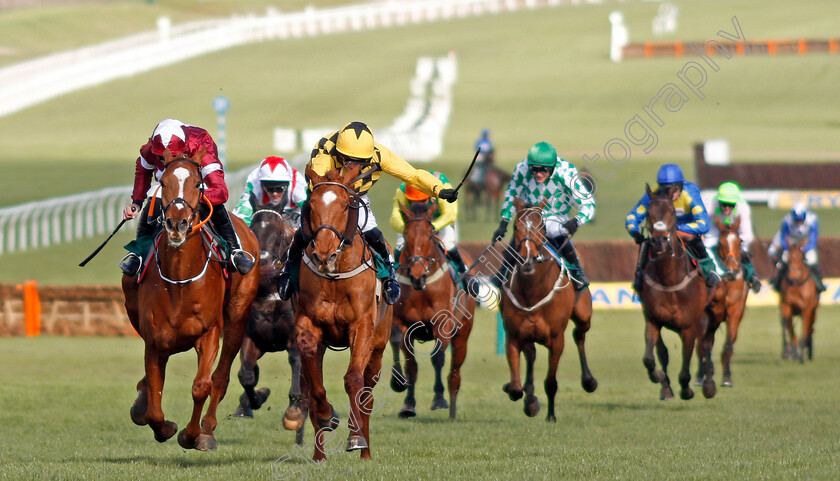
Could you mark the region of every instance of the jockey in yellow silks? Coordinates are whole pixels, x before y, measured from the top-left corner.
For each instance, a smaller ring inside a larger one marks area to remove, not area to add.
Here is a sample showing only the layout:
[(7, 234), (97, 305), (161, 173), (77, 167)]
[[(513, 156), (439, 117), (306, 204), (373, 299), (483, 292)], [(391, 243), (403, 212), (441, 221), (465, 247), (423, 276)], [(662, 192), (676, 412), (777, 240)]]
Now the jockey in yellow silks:
[[(413, 168), (409, 163), (379, 143), (374, 142), (373, 134), (366, 124), (359, 122), (352, 122), (347, 124), (340, 130), (327, 135), (320, 139), (312, 150), (308, 166), (318, 175), (325, 175), (328, 171), (341, 168), (347, 163), (360, 164), (364, 165), (360, 172), (363, 177), (352, 186), (359, 193), (365, 212), (359, 212), (358, 225), (367, 244), (387, 263), (389, 277), (383, 279), (383, 287), (385, 291), (385, 299), (388, 304), (394, 304), (399, 297), (399, 285), (395, 278), (393, 267), (393, 260), (382, 233), (378, 227), (366, 193), (381, 176), (384, 172), (396, 177), (425, 194), (454, 202), (457, 198), (457, 193), (454, 189), (446, 188), (440, 180), (427, 171)], [(304, 248), (310, 240), (304, 238), (302, 229), (298, 229), (288, 251), (288, 260), (278, 278), (278, 291), (281, 298), (287, 301), (291, 296), (290, 281), (291, 269), (299, 264)], [(311, 179), (308, 179), (311, 191)]]

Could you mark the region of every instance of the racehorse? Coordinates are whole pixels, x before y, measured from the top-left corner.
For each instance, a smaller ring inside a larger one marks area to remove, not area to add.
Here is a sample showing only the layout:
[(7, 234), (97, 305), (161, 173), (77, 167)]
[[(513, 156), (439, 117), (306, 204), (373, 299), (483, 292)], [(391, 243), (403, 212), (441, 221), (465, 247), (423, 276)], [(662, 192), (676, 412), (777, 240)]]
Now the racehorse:
[[(449, 418), (456, 419), (456, 401), (461, 381), (461, 367), (467, 354), (467, 341), (472, 328), (474, 312), (477, 304), (476, 300), (457, 285), (452, 279), (441, 242), (436, 236), (432, 222), (437, 205), (428, 206), (416, 202), (410, 209), (402, 205), (401, 209), (405, 222), (405, 246), (401, 255), (398, 279), (402, 285), (400, 298), (394, 307), (394, 323), (402, 332), (400, 346), (406, 356), (407, 392), (404, 405), (398, 415), (403, 418), (414, 417), (416, 400), (414, 394), (418, 373), (418, 368), (413, 341), (434, 341), (432, 360), (435, 371), (434, 399), (431, 406), (432, 410), (449, 407)], [(452, 356), (448, 382), (450, 400), (449, 405), (444, 397), (441, 373), (445, 359), (445, 353), (451, 342)], [(464, 263), (470, 264), (471, 260), (468, 255), (463, 254)], [(395, 383), (396, 369), (392, 375), (392, 387)], [(395, 350), (395, 360), (399, 359)]]
[[(165, 419), (161, 406), (166, 364), (172, 354), (195, 348), (198, 358), (198, 369), (192, 385), (193, 410), (189, 425), (178, 434), (178, 443), (186, 449), (211, 450), (216, 448), (214, 433), (217, 423), (216, 410), (228, 387), (231, 365), (241, 345), (247, 324), (250, 307), (257, 290), (259, 270), (254, 269), (245, 276), (235, 273), (229, 275), (227, 288), (222, 266), (214, 260), (219, 258), (202, 226), (206, 220), (200, 222), (199, 202), (204, 198), (200, 164), (183, 154), (174, 158), (167, 154), (165, 168), (160, 179), (162, 222), (165, 230), (156, 240), (154, 259), (149, 262), (141, 282), (134, 276), (123, 276), (122, 283), (127, 313), (132, 325), (145, 342), (145, 375), (137, 385), (138, 396), (131, 409), (131, 419), (138, 425), (149, 424), (158, 442), (164, 442), (177, 432), (177, 424)], [(244, 249), (252, 255), (258, 254), (258, 242), (245, 223), (233, 216), (232, 220)], [(218, 364), (210, 375), (218, 352), (220, 335), (224, 338)], [(206, 414), (201, 418), (203, 407), (209, 395), (210, 400)], [(201, 158), (202, 151), (193, 158)]]
[[(721, 323), (726, 322), (726, 339), (721, 356), (721, 361), (723, 365), (723, 376), (721, 385), (725, 387), (733, 387), (730, 364), (733, 354), (734, 343), (737, 338), (738, 329), (744, 313), (749, 287), (744, 277), (741, 262), (741, 240), (739, 234), (740, 218), (737, 218), (733, 224), (726, 226), (718, 219), (714, 219), (720, 233), (719, 242), (715, 249), (717, 256), (722, 262), (726, 272), (723, 278), (722, 288), (717, 288), (713, 291), (711, 301), (706, 309), (708, 324), (705, 334), (698, 345), (697, 354), (701, 357), (700, 344), (701, 342), (710, 362), (715, 334)], [(695, 380), (695, 385), (702, 385), (704, 381), (703, 376), (705, 369), (701, 362)], [(714, 384), (708, 387), (710, 393), (714, 393)], [(713, 365), (707, 368), (714, 372)]]
[[(674, 396), (667, 373), (668, 351), (661, 337), (661, 328), (666, 327), (681, 336), (683, 361), (679, 377), (681, 399), (688, 400), (695, 395), (689, 385), (691, 378), (689, 368), (696, 340), (705, 333), (708, 321), (704, 313), (707, 302), (707, 288), (696, 267), (691, 262), (676, 229), (676, 214), (672, 199), (671, 189), (661, 189), (654, 194), (646, 184), (646, 191), (650, 199), (647, 220), (647, 230), (650, 234), (648, 252), (650, 257), (644, 272), (644, 282), (640, 296), (646, 324), (646, 347), (643, 361), (651, 381), (662, 385), (660, 399), (667, 400)], [(704, 395), (710, 397), (715, 394), (709, 390), (714, 387), (710, 372), (706, 368), (704, 383)], [(655, 346), (662, 370), (656, 369), (653, 351)], [(701, 361), (709, 356), (701, 342)], [(706, 366), (711, 367), (711, 361)]]
[[(549, 353), (549, 369), (544, 385), (548, 400), (547, 421), (556, 422), (555, 409), (555, 397), (557, 390), (556, 372), (565, 344), (565, 332), (569, 319), (573, 320), (575, 327), (572, 334), (578, 350), (582, 373), (581, 383), (584, 390), (591, 393), (597, 388), (597, 381), (590, 372), (585, 354), (585, 336), (590, 327), (592, 311), (592, 301), (589, 289), (576, 292), (567, 268), (558, 263), (559, 257), (546, 246), (546, 231), (542, 216), (545, 200), (538, 207), (526, 206), (520, 199), (515, 199), (516, 213), (513, 247), (523, 262), (514, 269), (510, 280), (505, 282), (500, 302), (500, 308), (507, 336), (506, 353), (510, 370), (511, 382), (504, 385), (503, 389), (512, 401), (518, 401), (525, 392), (524, 411), (530, 417), (536, 416), (540, 409), (538, 399), (533, 393), (533, 370), (536, 353), (534, 342), (548, 347)], [(526, 377), (524, 389), (520, 381), (520, 351), (525, 352), (526, 364)]]
[[(816, 311), (819, 304), (819, 294), (814, 281), (811, 277), (809, 269), (804, 260), (804, 253), (802, 249), (808, 239), (806, 238), (795, 245), (788, 238), (789, 252), (789, 258), (786, 271), (781, 279), (780, 288), (780, 309), (783, 332), (783, 349), (782, 354), (784, 359), (791, 358), (804, 363), (806, 348), (809, 361), (813, 359), (813, 348), (812, 344)], [(793, 327), (793, 318), (796, 314), (802, 317), (802, 335), (798, 340)]]
[(465, 204), (467, 212), (467, 218), (473, 221), (477, 220), (479, 208), (485, 208), (486, 220), (493, 220), (495, 215), (501, 210), (501, 202), (508, 185), (511, 179), (511, 175), (495, 166), (491, 164), (484, 166), (483, 177), (477, 178), (478, 171), (474, 173), (470, 177), (465, 183), (466, 193)]
[(314, 460), (325, 459), (324, 435), (339, 426), (339, 420), (327, 397), (323, 382), (322, 363), (326, 347), (350, 347), (350, 363), (344, 378), (344, 385), (349, 397), (349, 433), (346, 451), (361, 450), (362, 459), (369, 459), (369, 420), (373, 405), (373, 388), (379, 379), (382, 356), (390, 334), (393, 310), (378, 293), (378, 282), (373, 266), (372, 252), (366, 245), (357, 226), (358, 215), (367, 215), (360, 196), (351, 186), (357, 181), (360, 168), (355, 166), (331, 170), (323, 177), (308, 167), (306, 174), (312, 185), (309, 202), (303, 208), (302, 226), (305, 238), (309, 239), (300, 270), (298, 302), (295, 317), (295, 337), (303, 365), (302, 381), (304, 389), (309, 395), (309, 415), (316, 430)]
[(240, 404), (233, 416), (253, 418), (253, 410), (259, 409), (271, 393), (268, 387), (254, 390), (259, 380), (259, 367), (256, 362), (267, 352), (287, 351), (292, 376), (289, 394), (290, 403), (284, 415), (284, 428), (296, 431), (296, 444), (301, 445), (303, 440), (304, 421), (306, 417), (306, 403), (301, 401), (300, 378), (300, 355), (294, 341), (294, 308), (291, 302), (280, 300), (277, 291), (277, 277), (284, 261), (279, 255), (286, 252), (294, 234), (298, 217), (296, 213), (284, 214), (282, 205), (277, 209), (266, 206), (253, 213), (251, 227), (260, 245), (260, 282), (256, 297), (253, 303), (246, 333), (240, 352), (241, 367), (238, 378), (245, 391), (240, 398)]

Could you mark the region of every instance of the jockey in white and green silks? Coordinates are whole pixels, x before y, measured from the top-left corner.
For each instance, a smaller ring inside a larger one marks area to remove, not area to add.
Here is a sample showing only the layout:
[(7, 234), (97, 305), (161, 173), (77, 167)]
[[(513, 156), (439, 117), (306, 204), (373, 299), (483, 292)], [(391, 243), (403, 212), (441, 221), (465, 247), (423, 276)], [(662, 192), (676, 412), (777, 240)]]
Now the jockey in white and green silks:
[[(579, 226), (588, 222), (595, 216), (595, 204), (594, 197), (573, 164), (557, 156), (556, 148), (545, 142), (540, 142), (530, 147), (526, 159), (517, 164), (505, 194), (505, 198), (500, 215), (502, 221), (493, 236), (492, 242), (503, 240), (507, 227), (515, 212), (514, 199), (519, 199), (529, 205), (537, 205), (546, 200), (542, 215), (547, 237), (552, 247), (572, 265), (572, 276), (580, 282), (573, 282), (576, 291), (582, 290), (589, 284), (584, 274), (570, 237), (575, 233)], [(515, 261), (506, 248), (504, 252), (506, 258), (500, 269), (490, 280), (499, 288), (507, 281), (508, 265), (515, 265)], [(577, 210), (577, 215), (571, 215), (573, 205)]]
[(723, 183), (719, 186), (716, 196), (708, 203), (707, 212), (711, 219), (709, 231), (704, 236), (704, 244), (711, 258), (715, 258), (715, 249), (719, 242), (720, 232), (714, 220), (720, 220), (723, 225), (732, 225), (740, 218), (738, 233), (741, 240), (741, 263), (749, 286), (757, 293), (760, 289), (761, 283), (755, 272), (755, 268), (751, 262), (750, 247), (754, 239), (751, 217), (751, 210), (749, 204), (743, 200), (738, 184), (732, 181)]
[(253, 213), (262, 208), (270, 208), (280, 212), (293, 211), (299, 212), (301, 205), (307, 200), (306, 180), (301, 173), (289, 165), (283, 157), (271, 157), (264, 158), (257, 167), (249, 173), (244, 190), (237, 205), (232, 212), (250, 225)]

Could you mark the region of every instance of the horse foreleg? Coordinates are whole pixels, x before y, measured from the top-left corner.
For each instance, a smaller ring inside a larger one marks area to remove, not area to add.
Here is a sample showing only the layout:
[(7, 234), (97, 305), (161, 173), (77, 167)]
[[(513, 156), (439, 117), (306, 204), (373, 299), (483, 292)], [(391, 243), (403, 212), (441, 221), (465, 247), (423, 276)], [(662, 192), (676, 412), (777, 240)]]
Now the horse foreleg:
[(811, 308), (806, 310), (802, 314), (802, 334), (799, 345), (800, 358), (800, 362), (804, 363), (806, 350), (807, 350), (808, 359), (812, 360), (813, 355), (812, 348), (812, 338), (814, 330), (815, 317), (816, 313), (816, 305)]
[(308, 396), (309, 408), (308, 406), (309, 415), (315, 431), (315, 448), (313, 456), (313, 461), (319, 461), (326, 458), (324, 437), (337, 428), (339, 419), (327, 398), (322, 376), (322, 366), (323, 356), (326, 349), (321, 342), (321, 331), (313, 326), (310, 319), (304, 316), (296, 318), (295, 338), (301, 357), (303, 390), (304, 396)]
[(141, 426), (147, 424), (148, 394), (147, 381), (145, 375), (138, 383), (136, 387), (137, 393), (137, 397), (130, 410), (130, 417), (134, 423)]
[(391, 389), (396, 392), (402, 392), (406, 390), (406, 385), (400, 381), (405, 379), (400, 360), (400, 351), (404, 338), (404, 334), (400, 326), (395, 321), (392, 325), (391, 337), (389, 341), (391, 345), (394, 362), (391, 379), (390, 380)]
[(370, 441), (369, 432), (370, 416), (374, 411), (374, 389), (379, 379), (382, 362), (383, 349), (375, 349), (371, 354), (370, 359), (364, 371), (364, 384), (365, 388), (360, 400), (360, 407), (362, 427), (362, 434), (368, 445), (369, 446), (362, 449), (360, 457), (363, 459), (371, 459), (371, 453), (369, 448)]
[[(645, 352), (643, 358), (643, 364), (647, 370), (651, 383), (661, 383), (665, 381), (666, 377), (664, 370), (665, 365), (662, 366), (663, 370), (657, 370), (654, 355), (654, 348), (660, 341), (660, 328), (651, 322), (647, 320), (645, 334)], [(667, 364), (667, 349), (665, 353)], [(660, 354), (660, 364), (662, 359)]]
[(780, 313), (783, 337), (782, 335), (783, 345), (782, 358), (787, 359), (791, 357), (796, 357), (796, 339), (794, 331), (793, 332), (792, 308), (789, 304), (781, 303), (780, 306)]
[(556, 377), (559, 361), (564, 349), (564, 332), (560, 332), (554, 338), (549, 340), (549, 366), (547, 375), (544, 382), (544, 385), (548, 400), (548, 413), (546, 419), (549, 422), (556, 422), (555, 409), (555, 399), (558, 385)]
[[(590, 328), (591, 324), (591, 299), (590, 297), (589, 309), (582, 310), (577, 308), (580, 301), (576, 302), (576, 307), (572, 314), (572, 319), (575, 325), (572, 334), (576, 346), (578, 351), (581, 368), (581, 385), (586, 392), (591, 393), (597, 389), (598, 383), (590, 371), (588, 365), (585, 352), (585, 342), (586, 334)], [(585, 292), (588, 292), (588, 288)]]
[(467, 353), (467, 343), (468, 337), (471, 331), (472, 324), (470, 320), (467, 320), (458, 331), (452, 342), (452, 356), (450, 370), (448, 377), (448, 386), (450, 399), (449, 412), (450, 421), (456, 419), (457, 409), (457, 399), (461, 383), (461, 368), (465, 360)]
[(509, 334), (507, 337), (506, 352), (507, 361), (509, 366), (511, 382), (503, 385), (502, 390), (508, 394), (511, 401), (516, 401), (522, 398), (523, 394), (523, 389), (521, 385), (520, 374), (520, 348), (517, 340), (513, 339)]
[(704, 318), (707, 322), (702, 323), (707, 326), (705, 330), (701, 330), (697, 340), (697, 354), (701, 371), (703, 375), (703, 380), (702, 384), (704, 397), (709, 398), (714, 397), (716, 393), (716, 387), (713, 379), (714, 373), (714, 367), (713, 360), (711, 355), (713, 348), (716, 331), (720, 324), (718, 318), (709, 324), (707, 314), (704, 314)]
[(526, 415), (530, 417), (536, 416), (539, 413), (540, 405), (537, 397), (534, 393), (534, 366), (536, 358), (536, 350), (534, 342), (530, 342), (525, 345), (522, 350), (525, 356), (526, 364), (526, 374), (525, 383), (523, 387), (525, 394), (524, 405), (523, 409)]
[(192, 395), (194, 406), (191, 418), (187, 426), (178, 434), (178, 444), (185, 449), (210, 450), (216, 450), (216, 445), (212, 430), (207, 431), (204, 427), (199, 424), (205, 401), (210, 395), (213, 388), (211, 378), (211, 373), (214, 361), (218, 353), (219, 347), (219, 328), (215, 327), (203, 335), (196, 344), (195, 348), (198, 359), (198, 369), (192, 387)]
[(306, 416), (307, 416), (305, 403), (302, 403), (301, 376), (301, 357), (297, 348), (291, 340), (287, 346), (288, 360), (291, 368), (292, 378), (289, 393), (289, 405), (284, 414), (283, 422), (285, 430), (296, 430), (295, 443), (302, 446), (304, 430)]
[[(726, 339), (721, 356), (721, 360), (723, 367), (722, 387), (731, 387), (733, 386), (730, 366), (734, 351), (734, 344), (737, 338), (739, 326), (743, 316), (745, 305), (746, 295), (743, 300), (732, 305), (727, 314), (727, 318)], [(708, 355), (711, 356), (711, 351)]]
[(434, 391), (434, 397), (430, 409), (433, 410), (449, 408), (449, 405), (444, 396), (444, 386), (442, 380), (442, 370), (444, 366), (447, 346), (449, 345), (449, 341), (445, 340), (431, 358), (431, 361), (435, 372)]
[[(688, 400), (694, 397), (694, 391), (689, 387), (691, 378), (690, 371), (690, 364), (692, 355), (695, 348), (695, 343), (697, 339), (697, 334), (694, 326), (681, 330), (680, 335), (682, 339), (682, 354), (683, 360), (681, 370), (678, 376), (678, 380), (681, 387), (680, 397), (684, 400)], [(665, 347), (663, 342), (662, 346)], [(704, 355), (706, 355), (704, 349)]]
[(348, 426), (350, 430), (347, 442), (346, 450), (350, 451), (369, 448), (367, 440), (363, 432), (363, 421), (361, 415), (362, 407), (365, 403), (365, 394), (371, 396), (373, 394), (362, 391), (365, 386), (364, 372), (371, 359), (371, 352), (370, 347), (373, 342), (373, 333), (370, 325), (361, 324), (355, 331), (350, 333), (350, 362), (344, 378), (344, 386), (349, 398)]
[[(416, 409), (415, 388), (418, 377), (418, 366), (415, 355), (413, 340), (409, 338), (405, 339), (408, 344), (404, 344), (404, 348), (407, 382), (404, 388), (406, 391), (406, 395), (403, 406), (398, 415), (401, 418), (408, 418), (416, 416)], [(439, 349), (438, 341), (435, 341), (436, 349)]]
[(238, 373), (238, 378), (245, 391), (240, 398), (240, 403), (233, 415), (235, 416), (253, 418), (253, 409), (258, 409), (268, 396), (267, 388), (262, 399), (259, 398), (255, 389), (259, 379), (259, 368), (256, 361), (261, 357), (262, 353), (249, 336), (244, 338), (240, 352), (240, 357), (241, 367)]
[(146, 384), (148, 397), (146, 415), (146, 421), (154, 432), (155, 438), (158, 442), (164, 442), (173, 436), (177, 431), (177, 424), (164, 418), (164, 414), (162, 410), (161, 401), (166, 366), (168, 359), (168, 354), (159, 352), (151, 343), (146, 343), (145, 352)]

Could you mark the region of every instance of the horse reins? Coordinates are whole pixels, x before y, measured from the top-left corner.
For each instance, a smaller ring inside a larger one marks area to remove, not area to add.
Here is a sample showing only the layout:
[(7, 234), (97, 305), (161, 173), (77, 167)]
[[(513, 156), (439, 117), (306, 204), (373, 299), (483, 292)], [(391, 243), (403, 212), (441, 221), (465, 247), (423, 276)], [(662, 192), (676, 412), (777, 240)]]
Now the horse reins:
[[(343, 210), (349, 210), (348, 221), (346, 226), (344, 232), (340, 232), (337, 228), (329, 224), (322, 224), (312, 232), (309, 222), (309, 203), (305, 204), (302, 225), (305, 235), (309, 240), (311, 244), (320, 231), (326, 229), (335, 233), (340, 242), (336, 251), (336, 255), (340, 254), (346, 246), (352, 244), (353, 240), (358, 232), (358, 216), (360, 208), (364, 204), (361, 200), (359, 194), (349, 187), (339, 182), (325, 181), (314, 185), (311, 190), (312, 192), (319, 187), (323, 186), (332, 185), (338, 186), (344, 189), (353, 201)], [(367, 217), (367, 209), (365, 209), (365, 214)]]

